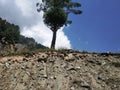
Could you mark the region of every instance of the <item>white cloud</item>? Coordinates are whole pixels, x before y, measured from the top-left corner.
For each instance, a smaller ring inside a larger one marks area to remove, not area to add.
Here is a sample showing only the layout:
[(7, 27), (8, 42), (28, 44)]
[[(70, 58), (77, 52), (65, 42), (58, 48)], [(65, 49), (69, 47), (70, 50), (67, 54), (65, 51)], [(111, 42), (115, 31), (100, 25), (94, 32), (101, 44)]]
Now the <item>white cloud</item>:
[[(40, 22), (42, 23), (38, 23), (37, 25), (30, 27), (32, 28), (26, 27), (24, 27), (23, 32), (22, 30), (21, 34), (26, 36), (29, 37), (34, 37), (35, 38), (37, 42), (42, 43), (44, 45), (49, 47), (51, 43), (52, 37), (52, 31), (43, 24), (43, 22)], [(61, 28), (59, 31), (58, 29), (57, 35), (56, 44), (56, 48), (62, 48), (60, 47), (64, 48), (62, 47), (67, 48), (71, 48), (70, 42), (67, 37), (67, 35), (66, 37), (64, 33)]]
[(23, 0), (15, 0), (16, 5), (17, 5), (22, 12), (23, 15), (26, 16), (30, 16), (32, 11), (32, 7), (31, 9), (32, 5), (32, 2), (29, 0), (24, 1), (27, 3), (23, 3)]
[[(42, 17), (42, 13), (38, 13), (36, 9), (37, 9), (36, 6), (36, 2), (41, 1), (39, 0), (0, 0), (0, 17), (2, 17), (2, 18), (7, 20), (12, 23), (19, 25), (21, 29), (21, 34), (29, 37), (33, 37), (36, 41), (44, 45), (49, 47), (51, 43), (52, 38), (52, 34), (51, 30), (44, 25)], [(71, 48), (70, 42), (67, 37), (62, 30), (59, 30), (57, 33), (57, 37), (56, 46), (57, 48), (62, 47), (67, 48)]]

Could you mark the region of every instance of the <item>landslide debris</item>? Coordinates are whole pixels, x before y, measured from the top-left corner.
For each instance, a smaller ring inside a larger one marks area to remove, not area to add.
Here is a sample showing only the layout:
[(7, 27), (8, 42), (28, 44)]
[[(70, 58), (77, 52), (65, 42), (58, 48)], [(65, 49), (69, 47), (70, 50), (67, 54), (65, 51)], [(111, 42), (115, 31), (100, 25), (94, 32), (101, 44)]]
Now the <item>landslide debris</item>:
[(32, 54), (33, 55), (17, 56), (10, 56), (0, 57), (0, 90), (120, 90), (120, 54), (110, 54), (86, 53), (71, 51), (67, 50), (65, 51), (58, 52), (54, 51), (40, 52)]

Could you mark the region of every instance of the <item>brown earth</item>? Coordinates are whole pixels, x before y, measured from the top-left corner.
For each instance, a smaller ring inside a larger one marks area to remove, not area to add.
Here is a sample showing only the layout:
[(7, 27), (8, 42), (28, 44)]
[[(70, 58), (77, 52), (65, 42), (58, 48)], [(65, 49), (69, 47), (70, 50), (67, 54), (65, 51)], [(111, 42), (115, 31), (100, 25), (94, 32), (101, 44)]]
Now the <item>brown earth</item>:
[(91, 53), (85, 53), (66, 50), (67, 51), (55, 52), (57, 51), (41, 52), (31, 55), (27, 54), (24, 56), (18, 56), (0, 57), (0, 90), (120, 90), (120, 54), (111, 54), (103, 53), (105, 54)]

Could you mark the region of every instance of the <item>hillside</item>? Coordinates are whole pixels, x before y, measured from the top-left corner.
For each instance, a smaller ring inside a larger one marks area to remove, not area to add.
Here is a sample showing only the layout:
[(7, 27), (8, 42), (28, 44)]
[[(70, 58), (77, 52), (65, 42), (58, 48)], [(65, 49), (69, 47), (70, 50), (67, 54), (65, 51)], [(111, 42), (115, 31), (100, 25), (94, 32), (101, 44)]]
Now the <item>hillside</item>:
[(27, 54), (23, 56), (10, 56), (0, 57), (0, 90), (120, 90), (120, 54), (114, 54), (104, 53), (100, 54), (96, 53), (88, 53), (69, 50), (65, 50), (63, 51), (52, 51), (40, 52), (32, 54)]

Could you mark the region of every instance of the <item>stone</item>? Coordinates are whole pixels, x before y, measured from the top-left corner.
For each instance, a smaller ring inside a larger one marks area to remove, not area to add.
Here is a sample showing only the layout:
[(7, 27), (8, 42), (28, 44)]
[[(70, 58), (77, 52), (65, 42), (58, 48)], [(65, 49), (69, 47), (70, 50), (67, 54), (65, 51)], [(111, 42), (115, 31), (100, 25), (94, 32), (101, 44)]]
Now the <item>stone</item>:
[(71, 90), (75, 90), (75, 88), (73, 86), (69, 89)]
[(76, 67), (77, 70), (81, 70), (80, 69), (79, 65), (78, 67)]
[(8, 69), (9, 67), (9, 63), (6, 62), (5, 65)]
[(80, 86), (86, 88), (90, 88), (90, 85), (86, 82), (82, 82), (81, 81)]
[(48, 77), (45, 73), (43, 76), (43, 78), (47, 78)]
[[(120, 56), (119, 58), (113, 55), (113, 56), (106, 57), (97, 55), (97, 56), (94, 55), (90, 53), (84, 53), (80, 52), (77, 53), (73, 51), (72, 52), (64, 50), (59, 52), (53, 51), (49, 51), (49, 55), (45, 53), (48, 51), (44, 52), (36, 53), (36, 54), (27, 58), (24, 56), (14, 56), (0, 57), (0, 90), (115, 90), (120, 90), (120, 86), (119, 85), (120, 81), (120, 77), (119, 73), (120, 71), (119, 67), (110, 66), (113, 61), (115, 62), (119, 62), (120, 60)], [(60, 58), (60, 54), (62, 54), (61, 56)]]
[(101, 74), (98, 75), (98, 80), (102, 80), (103, 79)]

